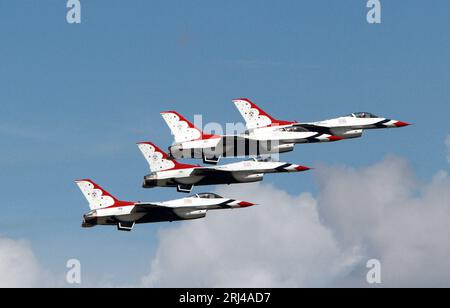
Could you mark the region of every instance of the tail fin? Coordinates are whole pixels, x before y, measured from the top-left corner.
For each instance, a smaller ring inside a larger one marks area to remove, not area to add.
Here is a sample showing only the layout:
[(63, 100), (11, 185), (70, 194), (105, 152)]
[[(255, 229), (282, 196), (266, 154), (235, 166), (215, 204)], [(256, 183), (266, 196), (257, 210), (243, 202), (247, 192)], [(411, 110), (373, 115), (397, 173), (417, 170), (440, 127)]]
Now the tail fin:
[(178, 163), (176, 160), (169, 160), (168, 155), (154, 144), (150, 142), (142, 142), (138, 143), (138, 147), (150, 166), (150, 170), (153, 172), (169, 170), (180, 169), (192, 168), (199, 167), (196, 165), (190, 165)]
[(233, 102), (241, 114), (245, 121), (248, 129), (262, 128), (263, 127), (274, 126), (287, 125), (297, 123), (295, 122), (283, 121), (275, 119), (268, 114), (247, 98), (242, 98), (238, 99), (234, 99)]
[(85, 179), (81, 180), (74, 181), (78, 186), (85, 197), (88, 200), (90, 209), (93, 210), (112, 207), (117, 207), (134, 205), (135, 203), (131, 202), (121, 201), (117, 199), (90, 179)]
[(220, 136), (212, 135), (203, 133), (200, 129), (187, 120), (181, 115), (175, 111), (169, 111), (165, 112), (160, 112), (163, 118), (169, 127), (175, 139), (175, 142), (178, 143), (189, 141), (205, 139), (216, 138), (220, 138)]
[(169, 127), (175, 139), (175, 143), (195, 140), (202, 138), (202, 131), (196, 127), (181, 115), (175, 111), (170, 111), (166, 112), (162, 112), (161, 114), (163, 118)]

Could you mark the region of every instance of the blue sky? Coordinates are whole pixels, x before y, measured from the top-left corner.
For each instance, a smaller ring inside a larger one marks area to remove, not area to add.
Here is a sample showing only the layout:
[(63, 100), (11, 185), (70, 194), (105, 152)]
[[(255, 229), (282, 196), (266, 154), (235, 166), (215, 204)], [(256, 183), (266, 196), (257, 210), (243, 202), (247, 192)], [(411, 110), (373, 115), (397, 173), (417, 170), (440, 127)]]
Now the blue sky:
[[(321, 162), (359, 167), (375, 163), (390, 154), (407, 157), (422, 181), (426, 181), (446, 164), (444, 140), (449, 135), (450, 1), (382, 1), (382, 25), (371, 25), (366, 22), (366, 1), (211, 1), (201, 0), (179, 1), (82, 1), (82, 24), (67, 25), (65, 1), (10, 1), (0, 0), (0, 184), (2, 188), (0, 236), (29, 239), (40, 262), (55, 273), (63, 273), (66, 260), (73, 257), (81, 260), (86, 271), (105, 280), (133, 282), (148, 265), (154, 252), (157, 233), (162, 228), (170, 228), (170, 223), (139, 226), (133, 233), (119, 233), (110, 228), (80, 229), (81, 217), (88, 208), (73, 179), (91, 177), (120, 198), (135, 200), (163, 200), (181, 197), (175, 191), (162, 189), (143, 190), (140, 186), (147, 167), (134, 142), (150, 140), (165, 148), (173, 139), (158, 112), (172, 108), (192, 119), (194, 114), (204, 114), (204, 120), (224, 123), (242, 120), (230, 100), (237, 97), (249, 97), (277, 118), (301, 121), (321, 120), (357, 111), (365, 111), (416, 124), (404, 129), (370, 132), (360, 139), (328, 144), (301, 145), (292, 153), (283, 155), (282, 160), (314, 166)], [(295, 175), (270, 176), (265, 180), (292, 193), (316, 190), (312, 172)], [(124, 260), (134, 262), (130, 268), (116, 267)]]

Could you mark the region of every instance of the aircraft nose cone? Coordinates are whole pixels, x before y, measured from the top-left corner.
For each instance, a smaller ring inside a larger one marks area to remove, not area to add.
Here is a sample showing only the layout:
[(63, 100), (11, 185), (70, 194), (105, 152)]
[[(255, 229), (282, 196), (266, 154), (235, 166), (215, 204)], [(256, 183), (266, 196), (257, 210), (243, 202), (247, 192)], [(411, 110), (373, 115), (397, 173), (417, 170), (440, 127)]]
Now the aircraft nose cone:
[(397, 121), (394, 125), (397, 127), (403, 127), (411, 125), (412, 124), (400, 121)]
[(256, 205), (256, 204), (250, 202), (244, 201), (242, 201), (237, 204), (241, 207), (248, 207)]
[(306, 171), (311, 170), (311, 168), (304, 166), (298, 166), (294, 168), (296, 169), (295, 170), (302, 172), (302, 171)]
[(337, 136), (331, 135), (333, 136), (329, 136), (328, 139), (333, 142), (335, 141), (339, 141), (343, 139), (343, 138)]

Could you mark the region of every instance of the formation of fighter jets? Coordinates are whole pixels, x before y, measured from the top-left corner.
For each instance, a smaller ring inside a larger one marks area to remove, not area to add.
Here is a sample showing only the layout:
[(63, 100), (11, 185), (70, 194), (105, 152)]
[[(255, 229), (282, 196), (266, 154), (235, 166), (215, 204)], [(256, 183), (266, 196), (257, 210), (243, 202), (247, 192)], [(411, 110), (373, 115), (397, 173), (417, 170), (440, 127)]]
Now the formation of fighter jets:
[[(302, 123), (275, 119), (247, 98), (232, 100), (245, 121), (247, 131), (240, 134), (224, 135), (206, 134), (181, 115), (175, 111), (161, 112), (162, 116), (174, 136), (174, 142), (169, 148), (169, 154), (163, 151), (151, 142), (141, 142), (136, 144), (149, 165), (150, 173), (144, 177), (143, 188), (166, 187), (176, 188), (178, 192), (190, 193), (195, 186), (246, 183), (262, 181), (265, 173), (289, 173), (306, 171), (311, 168), (296, 164), (274, 161), (270, 158), (261, 158), (262, 155), (278, 154), (293, 151), (296, 144), (307, 143), (334, 142), (346, 139), (361, 137), (365, 129), (395, 128), (411, 125), (404, 122), (376, 116), (367, 112), (360, 112), (337, 118), (315, 122)], [(213, 193), (200, 193), (189, 197), (163, 202), (138, 202), (120, 201), (91, 180), (87, 179), (75, 181), (88, 201), (91, 211), (83, 216), (82, 227), (92, 227), (98, 225), (115, 225), (120, 231), (131, 231), (135, 224), (155, 222), (197, 219), (205, 217), (208, 210), (227, 209), (248, 207), (255, 204), (249, 202), (225, 198)], [(214, 165), (209, 167), (181, 163), (176, 160), (185, 158), (202, 159), (204, 163)], [(250, 159), (230, 164), (217, 165), (222, 157), (250, 157)]]

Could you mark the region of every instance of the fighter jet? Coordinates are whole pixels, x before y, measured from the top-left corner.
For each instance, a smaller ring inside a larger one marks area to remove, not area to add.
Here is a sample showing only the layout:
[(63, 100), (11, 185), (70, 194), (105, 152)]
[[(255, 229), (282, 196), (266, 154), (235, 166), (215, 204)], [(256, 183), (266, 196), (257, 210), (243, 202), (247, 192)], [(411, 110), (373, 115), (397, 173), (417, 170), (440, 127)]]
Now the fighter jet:
[(317, 122), (302, 123), (276, 120), (250, 100), (245, 98), (232, 100), (246, 122), (249, 136), (256, 136), (259, 138), (269, 138), (274, 135), (283, 142), (286, 140), (295, 142), (302, 137), (295, 136), (307, 132), (311, 132), (316, 133), (316, 137), (322, 134), (332, 135), (336, 141), (344, 139), (357, 138), (362, 136), (365, 129), (396, 128), (410, 125), (409, 123), (380, 117), (368, 112), (359, 112), (336, 118)]
[(143, 186), (144, 188), (163, 187), (176, 187), (178, 192), (190, 193), (194, 186), (243, 183), (257, 182), (263, 180), (264, 174), (269, 173), (276, 173), (299, 172), (311, 169), (304, 166), (281, 162), (270, 161), (270, 158), (263, 159), (259, 158), (253, 158), (249, 160), (219, 166), (209, 167), (204, 167), (197, 165), (182, 164), (173, 159), (169, 159), (168, 155), (154, 144), (150, 142), (140, 142), (138, 146), (149, 165), (151, 173), (145, 176)]
[(185, 198), (162, 202), (138, 202), (120, 201), (91, 180), (85, 179), (76, 181), (76, 183), (89, 203), (91, 211), (83, 216), (83, 220), (82, 227), (86, 228), (98, 225), (116, 225), (119, 231), (131, 231), (135, 224), (198, 219), (204, 218), (209, 210), (229, 209), (249, 207), (255, 205), (249, 202), (225, 198), (213, 193), (204, 193), (198, 194)]
[[(283, 153), (293, 151), (295, 143), (322, 142), (330, 142), (343, 139), (329, 134), (313, 132), (305, 130), (294, 133), (283, 134), (279, 132), (272, 134), (254, 134), (250, 130), (238, 135), (224, 135), (206, 134), (174, 110), (160, 113), (171, 131), (175, 139), (173, 145), (169, 147), (170, 157), (175, 159), (188, 158), (202, 158), (204, 163), (209, 164), (217, 164), (221, 157), (241, 157), (252, 156), (256, 157), (264, 155)], [(292, 122), (279, 122), (278, 125), (288, 125)]]
[(302, 123), (291, 121), (277, 120), (246, 98), (232, 100), (245, 120), (247, 129), (244, 133), (237, 135), (219, 135), (205, 134), (182, 116), (174, 111), (165, 112), (161, 113), (175, 138), (174, 144), (168, 149), (173, 158), (203, 158), (204, 163), (216, 164), (221, 157), (257, 156), (267, 154), (281, 153), (293, 151), (296, 144), (330, 142), (361, 137), (365, 129), (394, 128), (407, 126), (411, 124), (405, 122), (379, 117), (367, 112), (360, 112), (337, 118), (318, 122)]

